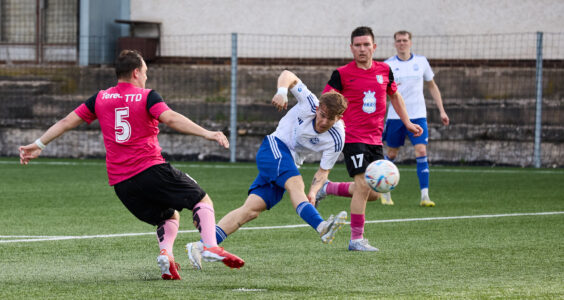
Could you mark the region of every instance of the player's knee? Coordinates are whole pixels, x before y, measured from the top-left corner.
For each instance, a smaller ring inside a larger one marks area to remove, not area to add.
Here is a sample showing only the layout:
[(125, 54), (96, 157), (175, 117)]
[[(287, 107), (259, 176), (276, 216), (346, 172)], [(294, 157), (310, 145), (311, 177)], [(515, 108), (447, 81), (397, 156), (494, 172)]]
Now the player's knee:
[(426, 149), (427, 148), (423, 145), (418, 145), (415, 147), (415, 151), (416, 157), (420, 157), (427, 156)]
[(171, 215), (171, 219), (173, 219), (177, 221), (179, 221), (180, 217), (180, 216), (179, 212), (175, 210), (172, 216)]
[(380, 195), (376, 192), (372, 190), (369, 195), (367, 201), (374, 201), (378, 200)]
[(386, 155), (390, 160), (394, 160), (396, 158), (399, 151), (399, 149), (397, 148), (389, 148), (387, 151)]
[(213, 207), (213, 203), (211, 199), (208, 194), (205, 194), (203, 198), (198, 202), (200, 203), (204, 203), (209, 205)]

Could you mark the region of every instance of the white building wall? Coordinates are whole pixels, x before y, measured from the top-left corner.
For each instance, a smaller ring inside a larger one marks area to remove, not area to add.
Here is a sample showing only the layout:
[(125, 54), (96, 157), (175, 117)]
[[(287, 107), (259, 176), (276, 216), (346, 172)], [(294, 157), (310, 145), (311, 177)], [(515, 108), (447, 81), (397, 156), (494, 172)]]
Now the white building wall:
[[(352, 30), (358, 26), (365, 25), (373, 28), (378, 46), (375, 58), (385, 58), (395, 54), (392, 36), (394, 32), (405, 29), (414, 33), (414, 51), (432, 58), (463, 59), (534, 59), (536, 55), (536, 31), (564, 34), (564, 0), (499, 0), (495, 1), (477, 0), (472, 1), (420, 0), (399, 1), (381, 0), (303, 0), (299, 1), (223, 0), (210, 1), (200, 0), (131, 0), (131, 20), (160, 21), (162, 34), (160, 56), (211, 56), (230, 57), (231, 32), (239, 33), (238, 56), (243, 57), (295, 57), (340, 58), (350, 56), (348, 36)], [(545, 58), (564, 59), (564, 37), (546, 37), (544, 52)], [(515, 36), (508, 33), (520, 33)]]
[(376, 0), (304, 0), (298, 1), (280, 0), (276, 1), (252, 0), (131, 0), (131, 18), (135, 20), (149, 20), (162, 22), (163, 35), (172, 35), (234, 32), (256, 34), (267, 34), (345, 36), (349, 35), (351, 30), (360, 25), (372, 26), (376, 35), (390, 35), (401, 28), (411, 31), (416, 35), (445, 35), (532, 32), (540, 31), (549, 32), (560, 32), (564, 30), (564, 0), (460, 0), (456, 1), (438, 0), (410, 0), (406, 1)]

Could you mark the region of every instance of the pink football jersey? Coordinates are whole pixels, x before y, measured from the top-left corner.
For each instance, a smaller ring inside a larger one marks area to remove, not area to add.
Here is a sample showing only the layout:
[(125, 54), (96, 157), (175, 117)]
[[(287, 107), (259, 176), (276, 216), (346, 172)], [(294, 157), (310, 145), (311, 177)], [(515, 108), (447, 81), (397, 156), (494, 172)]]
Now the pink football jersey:
[(348, 107), (343, 116), (346, 134), (345, 139), (345, 143), (363, 143), (373, 145), (382, 145), (382, 135), (386, 110), (386, 94), (393, 95), (397, 90), (397, 86), (393, 79), (393, 74), (389, 66), (385, 63), (373, 61), (371, 68), (367, 70), (361, 69), (357, 67), (355, 61), (337, 69), (324, 89), (323, 93), (333, 90), (340, 92), (348, 100)]
[(110, 185), (114, 185), (133, 176), (154, 165), (166, 162), (161, 154), (161, 150), (157, 138), (159, 132), (158, 125), (158, 116), (169, 108), (156, 93), (158, 100), (148, 104), (148, 96), (152, 90), (137, 87), (129, 83), (118, 83), (117, 86), (98, 92), (97, 96), (80, 105), (74, 112), (89, 124), (97, 118), (99, 121), (106, 150), (106, 157), (107, 171)]

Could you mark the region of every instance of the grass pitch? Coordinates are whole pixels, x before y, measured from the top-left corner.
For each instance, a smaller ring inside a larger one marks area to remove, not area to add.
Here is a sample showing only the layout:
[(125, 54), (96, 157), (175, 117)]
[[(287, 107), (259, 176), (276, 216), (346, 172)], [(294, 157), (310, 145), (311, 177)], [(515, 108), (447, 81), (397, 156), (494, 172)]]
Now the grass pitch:
[[(0, 298), (113, 299), (229, 299), (324, 298), (347, 299), (401, 298), (564, 298), (564, 170), (542, 169), (459, 167), (432, 167), (430, 196), (438, 205), (433, 208), (420, 208), (418, 185), (414, 166), (400, 166), (401, 178), (399, 186), (392, 194), (395, 205), (389, 208), (373, 201), (367, 205), (365, 236), (382, 251), (375, 253), (354, 253), (346, 250), (350, 232), (348, 224), (338, 233), (332, 245), (323, 245), (317, 234), (298, 217), (287, 199), (228, 238), (221, 246), (245, 259), (246, 265), (239, 270), (231, 270), (219, 263), (205, 263), (202, 271), (191, 270), (183, 249), (185, 243), (200, 239), (191, 222), (191, 212), (181, 212), (180, 230), (175, 247), (176, 260), (183, 266), (181, 281), (162, 281), (156, 262), (158, 250), (153, 227), (137, 220), (123, 206), (107, 183), (104, 162), (97, 160), (60, 160), (40, 159), (27, 166), (20, 166), (15, 158), (0, 158)], [(172, 162), (175, 166), (193, 176), (214, 200), (217, 220), (244, 202), (247, 189), (257, 172), (253, 163), (200, 163)], [(341, 210), (349, 210), (349, 199), (330, 196), (322, 202), (319, 210), (324, 218)], [(334, 181), (348, 180), (344, 166), (338, 165), (329, 177)], [(307, 165), (301, 170), (307, 184), (317, 166)]]

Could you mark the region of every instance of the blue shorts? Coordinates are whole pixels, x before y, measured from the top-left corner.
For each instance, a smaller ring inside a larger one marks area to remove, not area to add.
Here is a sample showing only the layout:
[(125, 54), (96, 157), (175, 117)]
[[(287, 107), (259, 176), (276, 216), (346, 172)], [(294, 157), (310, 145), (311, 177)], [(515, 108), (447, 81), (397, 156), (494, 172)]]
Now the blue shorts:
[(402, 121), (398, 119), (388, 119), (386, 123), (383, 136), (383, 140), (385, 141), (387, 146), (393, 148), (398, 148), (404, 145), (406, 135), (408, 136), (412, 144), (412, 145), (421, 144), (428, 145), (428, 131), (426, 118), (410, 119), (412, 123), (422, 126), (423, 131), (422, 135), (418, 137), (414, 137), (412, 133), (408, 131)]
[(268, 135), (264, 138), (256, 156), (256, 162), (259, 173), (249, 189), (248, 194), (255, 194), (261, 197), (265, 202), (268, 210), (277, 204), (283, 197), (285, 190), (284, 185), (289, 178), (300, 175), (291, 153), (285, 144), (276, 137)]

